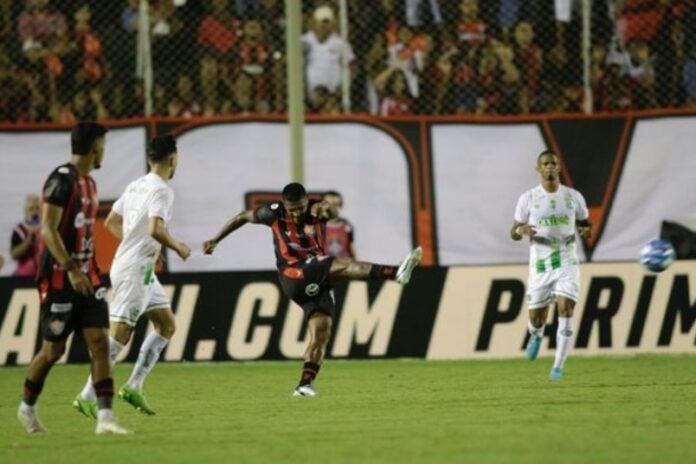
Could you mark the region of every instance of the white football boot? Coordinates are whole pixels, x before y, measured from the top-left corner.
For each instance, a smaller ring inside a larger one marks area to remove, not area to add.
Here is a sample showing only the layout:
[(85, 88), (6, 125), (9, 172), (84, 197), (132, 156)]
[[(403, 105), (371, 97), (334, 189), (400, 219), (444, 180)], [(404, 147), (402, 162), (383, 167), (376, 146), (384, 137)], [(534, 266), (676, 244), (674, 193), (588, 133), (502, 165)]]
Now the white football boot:
[(17, 418), (22, 424), (25, 428), (28, 433), (35, 434), (42, 434), (47, 432), (46, 428), (42, 424), (40, 420), (36, 411), (36, 407), (23, 407), (21, 402), (17, 414)]
[(319, 395), (318, 391), (314, 388), (313, 384), (309, 384), (305, 385), (297, 386), (293, 393), (293, 397), (298, 397), (302, 396), (307, 397), (314, 397)]
[(409, 283), (412, 273), (414, 269), (420, 262), (422, 258), (422, 248), (419, 246), (410, 252), (408, 256), (404, 260), (399, 267), (396, 274), (396, 281), (400, 284), (405, 285)]

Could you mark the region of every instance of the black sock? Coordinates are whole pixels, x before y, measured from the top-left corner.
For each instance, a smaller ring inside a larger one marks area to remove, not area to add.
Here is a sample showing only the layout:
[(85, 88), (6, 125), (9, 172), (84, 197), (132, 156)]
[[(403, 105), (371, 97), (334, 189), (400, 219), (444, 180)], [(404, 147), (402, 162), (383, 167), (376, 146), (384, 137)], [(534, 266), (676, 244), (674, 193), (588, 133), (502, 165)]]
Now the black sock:
[(315, 363), (309, 362), (305, 362), (303, 366), (302, 375), (299, 384), (301, 386), (311, 384), (318, 374), (321, 365)]
[(23, 398), (23, 402), (28, 405), (33, 406), (37, 402), (38, 398), (42, 391), (44, 385), (43, 381), (39, 382), (35, 382), (27, 378), (26, 377), (24, 385)]
[(369, 274), (369, 278), (372, 280), (395, 280), (398, 267), (395, 266), (379, 265), (374, 264), (371, 268)]
[(114, 384), (112, 378), (107, 378), (93, 384), (96, 394), (97, 398), (98, 408), (99, 410), (106, 409), (112, 409), (112, 405), (114, 392)]

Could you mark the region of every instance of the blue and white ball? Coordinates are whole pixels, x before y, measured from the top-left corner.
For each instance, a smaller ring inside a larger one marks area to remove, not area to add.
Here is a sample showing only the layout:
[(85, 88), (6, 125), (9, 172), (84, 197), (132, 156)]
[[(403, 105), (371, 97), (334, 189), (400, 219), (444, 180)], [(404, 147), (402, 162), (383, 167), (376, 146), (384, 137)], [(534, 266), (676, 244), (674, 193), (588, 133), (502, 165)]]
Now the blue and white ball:
[(661, 272), (668, 268), (675, 259), (676, 255), (673, 246), (667, 241), (659, 239), (656, 239), (651, 241), (641, 249), (640, 258), (641, 264), (647, 269), (654, 272)]

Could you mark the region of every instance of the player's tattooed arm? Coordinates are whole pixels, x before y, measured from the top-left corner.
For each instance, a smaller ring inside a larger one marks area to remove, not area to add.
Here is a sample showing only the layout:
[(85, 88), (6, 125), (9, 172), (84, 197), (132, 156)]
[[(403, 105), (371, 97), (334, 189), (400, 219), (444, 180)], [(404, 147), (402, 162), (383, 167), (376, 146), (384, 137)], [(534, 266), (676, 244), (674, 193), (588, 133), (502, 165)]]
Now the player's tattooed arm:
[(107, 230), (119, 240), (123, 239), (122, 233), (123, 217), (119, 214), (112, 210), (108, 215), (106, 219), (104, 224)]
[(515, 221), (510, 231), (510, 235), (513, 240), (518, 241), (522, 239), (525, 235), (531, 237), (536, 234), (536, 230), (534, 226), (527, 224), (522, 223)]
[(583, 220), (576, 220), (576, 227), (578, 232), (581, 237), (588, 239), (592, 237), (592, 225), (588, 219)]
[(206, 254), (212, 254), (214, 251), (217, 244), (230, 234), (244, 225), (248, 223), (255, 223), (254, 211), (250, 210), (245, 210), (236, 215), (226, 222), (225, 224), (215, 237), (203, 243), (203, 252)]

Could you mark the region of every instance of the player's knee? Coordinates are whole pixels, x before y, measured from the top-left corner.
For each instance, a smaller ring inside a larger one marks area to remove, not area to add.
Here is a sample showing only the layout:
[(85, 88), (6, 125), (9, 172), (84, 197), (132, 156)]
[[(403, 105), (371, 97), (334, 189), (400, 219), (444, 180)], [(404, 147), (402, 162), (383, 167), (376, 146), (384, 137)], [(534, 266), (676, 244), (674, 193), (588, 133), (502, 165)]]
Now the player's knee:
[(165, 338), (170, 339), (174, 334), (176, 330), (176, 325), (174, 319), (164, 321), (157, 326), (156, 329), (159, 335)]
[(51, 344), (51, 346), (44, 346), (43, 350), (43, 354), (46, 360), (50, 364), (55, 364), (63, 355), (65, 351), (65, 344)]

